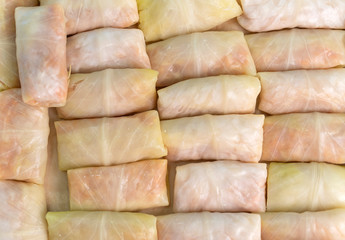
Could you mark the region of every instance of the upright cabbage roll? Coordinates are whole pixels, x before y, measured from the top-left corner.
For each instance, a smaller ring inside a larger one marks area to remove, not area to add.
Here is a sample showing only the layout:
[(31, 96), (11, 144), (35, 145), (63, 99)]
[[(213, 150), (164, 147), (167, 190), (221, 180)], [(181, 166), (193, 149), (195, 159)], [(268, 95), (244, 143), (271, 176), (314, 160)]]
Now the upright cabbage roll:
[(160, 158), (167, 155), (167, 151), (163, 143), (160, 127), (158, 113), (154, 110), (127, 117), (86, 119), (54, 122), (57, 132), (58, 146), (59, 166), (61, 170), (66, 170), (74, 168), (94, 166), (107, 166), (117, 164), (132, 162), (144, 159), (149, 159)]
[(286, 30), (264, 33), (250, 34), (245, 36), (256, 66), (257, 71), (261, 72), (266, 71), (278, 71), (304, 69), (324, 69), (334, 67), (345, 66), (345, 45), (343, 40), (345, 37), (345, 31), (339, 30), (315, 29), (293, 29), (291, 30)]
[(157, 240), (156, 217), (140, 213), (129, 213), (107, 212), (49, 212), (46, 216), (48, 223), (49, 239), (78, 240), (80, 239), (85, 240)]
[(264, 115), (246, 115), (222, 115), (218, 116), (210, 115), (206, 115), (161, 121), (162, 134), (164, 143), (168, 149), (168, 160), (175, 161), (187, 160), (214, 159), (239, 160), (247, 162), (259, 162), (262, 150)]
[(74, 34), (76, 33), (103, 27), (116, 27), (123, 28), (128, 27), (138, 22), (139, 18), (136, 0), (64, 0), (40, 0), (41, 5), (46, 5), (59, 4), (63, 6), (66, 17), (66, 28), (67, 34)]
[(46, 169), (47, 155), (47, 145), (49, 132), (48, 119), (48, 112), (47, 108), (32, 106), (23, 103), (20, 89), (11, 89), (0, 92), (0, 179), (8, 179), (32, 182), (42, 184), (43, 182)]
[(56, 107), (64, 105), (67, 97), (68, 81), (68, 76), (66, 62), (66, 37), (64, 13), (63, 8), (58, 5), (50, 5), (52, 6), (28, 7), (19, 7), (15, 9), (16, 31), (16, 42), (18, 66), (22, 92), (24, 102), (28, 104), (47, 107)]
[(266, 164), (260, 163), (244, 163), (225, 161), (217, 161), (213, 162), (194, 163), (176, 167), (176, 174), (174, 190), (174, 212), (216, 211), (221, 212), (265, 212), (265, 195), (267, 171), (266, 170)]
[(234, 18), (222, 23), (215, 27), (210, 30), (217, 31), (240, 31), (246, 34), (250, 32), (248, 31), (241, 26), (238, 22), (237, 18)]
[(193, 79), (183, 81), (162, 89), (158, 91), (158, 109), (161, 119), (166, 119), (207, 114), (252, 113), (254, 113), (256, 104), (256, 99), (260, 91), (260, 83), (257, 78), (249, 76), (236, 76), (225, 75), (221, 76)]
[(138, 29), (127, 29), (103, 28), (77, 34), (72, 36), (67, 39), (67, 64), (71, 69), (72, 73), (88, 73), (103, 70), (109, 68), (151, 68), (150, 62), (146, 50), (145, 42), (143, 33)]
[(157, 219), (157, 224), (158, 238), (161, 240), (208, 240), (213, 239), (218, 240), (222, 239), (241, 240), (261, 240), (261, 223), (260, 216), (256, 214), (240, 213), (214, 213), (205, 212), (201, 213), (183, 213), (160, 216)]
[(72, 74), (70, 80), (66, 105), (58, 109), (59, 116), (66, 119), (79, 118), (120, 116), (136, 112), (140, 112), (153, 109), (156, 104), (156, 84), (158, 72), (148, 69), (109, 69), (89, 74)]
[(289, 114), (266, 117), (264, 126), (262, 160), (267, 161), (278, 161), (282, 162), (295, 161), (310, 161), (336, 163), (337, 164), (345, 163), (345, 140), (344, 136), (345, 128), (345, 114), (317, 113), (298, 113), (294, 114)]
[(7, 240), (47, 240), (47, 228), (45, 219), (46, 209), (45, 195), (43, 186), (30, 183), (26, 183), (13, 181), (4, 181), (0, 180), (0, 239)]
[(151, 60), (152, 68), (159, 72), (157, 86), (162, 87), (167, 86), (185, 79), (210, 76), (214, 76), (224, 74), (237, 74), (255, 75), (256, 71), (255, 66), (242, 32), (234, 31), (230, 32), (213, 32), (195, 33), (179, 36), (166, 40), (148, 45), (147, 52)]
[(260, 96), (260, 102), (259, 109), (270, 114), (277, 114), (297, 112), (311, 112), (315, 111), (326, 112), (345, 112), (345, 100), (344, 96), (345, 88), (345, 69), (338, 69), (314, 70), (300, 70), (281, 72), (264, 72), (258, 73), (262, 86), (262, 90)]

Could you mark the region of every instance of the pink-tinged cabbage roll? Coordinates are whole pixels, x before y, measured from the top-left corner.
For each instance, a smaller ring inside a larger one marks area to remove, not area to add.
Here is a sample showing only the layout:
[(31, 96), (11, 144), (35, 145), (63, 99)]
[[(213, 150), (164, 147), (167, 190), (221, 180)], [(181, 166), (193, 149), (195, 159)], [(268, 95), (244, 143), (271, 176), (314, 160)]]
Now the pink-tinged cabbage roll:
[(345, 139), (344, 135), (345, 129), (345, 114), (317, 113), (296, 113), (266, 117), (264, 125), (262, 160), (267, 161), (276, 161), (280, 162), (297, 161), (307, 161), (326, 162), (338, 164), (345, 163)]
[(201, 213), (183, 213), (160, 216), (157, 219), (157, 224), (158, 238), (161, 240), (208, 240), (212, 239), (219, 240), (223, 239), (240, 240), (261, 240), (261, 224), (260, 215), (244, 213), (215, 213), (203, 212)]
[(233, 18), (211, 29), (211, 31), (240, 31), (246, 34), (250, 32), (248, 31), (241, 26), (238, 22), (237, 18)]
[(342, 66), (345, 66), (345, 44), (343, 40), (345, 37), (345, 31), (339, 30), (315, 29), (294, 29), (290, 30), (286, 30), (264, 33), (250, 34), (245, 36), (251, 53), (252, 55), (258, 72), (271, 71), (297, 70), (300, 69), (323, 69)]
[(38, 4), (38, 0), (2, 0), (0, 3), (0, 91), (12, 88), (16, 88), (20, 87), (20, 86), (16, 56), (16, 47), (15, 38), (16, 34), (15, 27), (15, 19), (14, 15), (16, 7), (25, 7), (34, 6)]
[(64, 9), (66, 20), (66, 28), (67, 34), (74, 34), (76, 33), (103, 27), (114, 27), (123, 28), (128, 27), (138, 22), (139, 18), (136, 0), (64, 0), (40, 0), (41, 5), (45, 5), (60, 4)]
[(271, 212), (282, 211), (300, 212), (307, 211), (318, 211), (339, 208), (345, 208), (345, 191), (344, 187), (345, 183), (345, 166), (334, 165), (325, 163), (313, 163), (272, 163), (269, 165), (267, 186), (267, 211), (273, 211)]
[(57, 109), (60, 117), (66, 119), (80, 118), (120, 116), (136, 112), (141, 112), (155, 108), (156, 104), (156, 84), (158, 72), (150, 69), (109, 69), (89, 74), (72, 74), (70, 80), (67, 99), (65, 106)]
[(74, 168), (94, 166), (106, 166), (131, 162), (146, 159), (151, 159), (160, 158), (167, 155), (167, 151), (163, 143), (160, 127), (159, 117), (157, 111), (150, 111), (127, 117), (86, 119), (54, 122), (57, 132), (58, 146), (59, 166), (61, 170), (66, 170)]
[(255, 66), (242, 32), (233, 31), (231, 32), (213, 32), (195, 33), (179, 36), (166, 40), (148, 45), (147, 50), (153, 69), (159, 72), (157, 84), (158, 87), (168, 86), (179, 81), (191, 78), (213, 76), (225, 74), (248, 75), (255, 75), (256, 71)]
[(47, 240), (47, 228), (45, 219), (46, 207), (45, 195), (43, 186), (30, 183), (26, 183), (14, 181), (0, 181), (0, 239), (5, 240)]
[(345, 29), (345, 2), (342, 0), (293, 0), (286, 1), (276, 0), (267, 1), (257, 0), (241, 0), (241, 4), (243, 9), (243, 15), (239, 16), (238, 19), (239, 23), (246, 29), (253, 32), (258, 32), (276, 30), (287, 28), (293, 28), (297, 27), (302, 28), (324, 28)]
[(67, 39), (67, 66), (71, 68), (72, 73), (88, 73), (103, 70), (109, 68), (151, 68), (150, 62), (146, 50), (144, 36), (141, 30), (137, 29), (127, 29), (103, 28), (77, 34), (72, 36)]
[(68, 180), (70, 192), (70, 204), (71, 210), (101, 210), (124, 211), (134, 211), (149, 208), (169, 205), (166, 180), (167, 172), (167, 160), (146, 160), (143, 161), (115, 166), (103, 167), (84, 168), (68, 170)]
[(19, 7), (15, 9), (16, 31), (16, 42), (18, 66), (23, 98), (24, 102), (28, 104), (47, 107), (56, 107), (64, 105), (67, 97), (68, 81), (68, 76), (66, 62), (66, 38), (64, 12), (61, 6), (57, 5), (50, 6), (30, 7)]
[(262, 89), (260, 96), (260, 100), (259, 109), (270, 114), (278, 114), (298, 112), (312, 112), (316, 111), (323, 112), (345, 112), (345, 100), (344, 96), (345, 90), (345, 69), (340, 68), (338, 69), (312, 70), (300, 70), (281, 72), (262, 72), (258, 74), (261, 81)]
[(174, 212), (181, 212), (214, 211), (221, 212), (265, 212), (265, 199), (266, 179), (267, 175), (266, 164), (260, 163), (245, 163), (225, 161), (216, 161), (212, 162), (194, 163), (176, 167), (176, 174), (174, 190)]
[(62, 239), (65, 240), (157, 240), (156, 217), (140, 213), (130, 213), (108, 212), (49, 212), (46, 217), (48, 223), (49, 239), (54, 240)]
[(161, 119), (167, 119), (205, 114), (219, 114), (242, 113), (254, 113), (256, 104), (256, 99), (260, 91), (260, 82), (257, 78), (250, 76), (236, 76), (224, 75), (222, 76), (208, 77), (204, 78), (192, 79), (180, 82), (159, 90), (158, 93), (158, 109)]
[(345, 239), (345, 209), (336, 209), (327, 211), (296, 213), (288, 212), (266, 213), (261, 214), (262, 224), (262, 231), (261, 235), (263, 240), (335, 240)]
[(167, 120), (161, 121), (162, 134), (164, 143), (168, 149), (168, 160), (175, 161), (189, 160), (212, 159), (237, 160), (248, 162), (259, 162), (262, 150), (264, 115), (245, 115), (205, 115), (194, 117), (189, 117), (171, 120)]
[(241, 14), (242, 10), (236, 0), (215, 0), (211, 1), (197, 0), (180, 1), (170, 0), (138, 0), (139, 13), (140, 17), (140, 22), (139, 27), (144, 33), (147, 42), (154, 41), (188, 33), (205, 31)]
[(11, 89), (0, 92), (0, 175), (0, 179), (10, 179), (37, 183), (42, 185), (46, 169), (47, 155), (47, 145), (49, 132), (48, 117), (48, 112), (47, 108), (32, 106), (23, 103), (20, 89)]

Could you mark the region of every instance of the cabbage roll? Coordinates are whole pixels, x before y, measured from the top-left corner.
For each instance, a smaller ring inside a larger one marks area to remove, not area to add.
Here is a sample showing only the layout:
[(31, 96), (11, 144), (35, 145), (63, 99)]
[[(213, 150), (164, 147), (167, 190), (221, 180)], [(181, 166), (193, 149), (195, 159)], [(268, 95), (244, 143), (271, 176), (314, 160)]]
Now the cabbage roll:
[(153, 109), (156, 105), (156, 84), (158, 72), (148, 69), (108, 69), (101, 71), (88, 74), (72, 74), (70, 80), (66, 105), (58, 109), (59, 116), (66, 119), (114, 116), (124, 115), (136, 112), (140, 112)]
[(68, 76), (66, 62), (66, 37), (64, 12), (61, 6), (57, 5), (50, 6), (30, 7), (18, 7), (15, 12), (16, 28), (16, 42), (18, 66), (23, 98), (24, 102), (28, 104), (46, 107), (54, 107), (63, 106), (66, 101), (68, 85)]
[(291, 211), (295, 212), (312, 211), (318, 211), (345, 207), (345, 191), (344, 187), (345, 181), (345, 166), (334, 165), (325, 163), (313, 163), (271, 163), (269, 167), (267, 187), (267, 211)]
[(38, 4), (38, 0), (4, 0), (0, 2), (0, 91), (12, 88), (16, 88), (20, 87), (20, 86), (16, 56), (16, 52), (15, 37), (16, 33), (15, 28), (15, 19), (14, 15), (16, 7), (24, 6), (28, 7), (30, 6), (34, 6)]
[(213, 76), (225, 74), (248, 75), (255, 75), (256, 71), (255, 66), (242, 32), (234, 31), (230, 32), (213, 32), (195, 33), (179, 36), (166, 40), (148, 45), (147, 52), (150, 58), (153, 69), (159, 72), (157, 84), (158, 87), (168, 86), (179, 81), (191, 78)]
[(307, 161), (326, 162), (340, 164), (345, 163), (345, 140), (344, 136), (345, 128), (345, 114), (317, 113), (298, 113), (294, 114), (290, 114), (266, 117), (264, 125), (262, 161), (276, 161), (280, 162), (297, 161)]
[(49, 212), (46, 216), (48, 223), (49, 239), (78, 240), (157, 240), (156, 217), (140, 213), (129, 213), (107, 212)]
[(260, 216), (256, 214), (240, 213), (214, 213), (205, 212), (201, 213), (181, 213), (157, 217), (157, 224), (158, 238), (161, 240), (205, 240), (216, 239), (247, 240), (261, 240), (261, 223)]
[(205, 31), (241, 14), (242, 12), (241, 8), (236, 0), (215, 0), (211, 1), (197, 0), (182, 1), (166, 0), (138, 0), (138, 4), (140, 17), (140, 22), (139, 27), (144, 33), (146, 41), (154, 41), (188, 33), (195, 32)]
[(41, 5), (46, 5), (59, 4), (63, 6), (66, 17), (66, 28), (67, 34), (74, 34), (76, 33), (103, 27), (116, 27), (123, 28), (128, 27), (138, 22), (139, 18), (136, 0), (64, 0), (40, 0)]
[(23, 103), (20, 89), (11, 89), (0, 92), (0, 175), (0, 179), (8, 179), (24, 181), (42, 184), (43, 182), (46, 169), (47, 155), (47, 145), (49, 132), (48, 117), (48, 113), (47, 108), (32, 106)]
[(70, 204), (71, 210), (102, 210), (125, 211), (132, 211), (149, 208), (169, 205), (167, 193), (167, 185), (166, 181), (167, 169), (167, 160), (147, 160), (138, 162), (108, 167), (102, 167), (84, 168), (68, 170), (68, 178), (70, 193)]
[(265, 212), (266, 176), (267, 178), (266, 164), (262, 163), (245, 163), (226, 161), (217, 161), (213, 162), (194, 163), (176, 167), (176, 174), (174, 190), (174, 212), (181, 212), (214, 211), (223, 212)]
[(138, 29), (127, 29), (103, 28), (77, 34), (72, 36), (67, 39), (67, 64), (71, 69), (72, 73), (88, 73), (107, 69), (108, 68), (151, 68), (150, 62), (146, 50), (145, 42), (143, 33)]
[(250, 34), (245, 36), (256, 66), (257, 71), (279, 71), (305, 69), (323, 69), (342, 66), (345, 66), (345, 45), (343, 40), (345, 37), (345, 31), (339, 30), (315, 29), (294, 29), (290, 30), (286, 30), (264, 33)]
[(14, 181), (6, 181), (0, 180), (0, 239), (5, 240), (47, 240), (47, 228), (45, 219), (46, 209), (46, 205), (43, 186), (30, 183), (26, 183)]
[(61, 170), (66, 170), (74, 168), (94, 166), (106, 166), (131, 162), (146, 159), (160, 158), (167, 155), (167, 151), (163, 143), (160, 127), (158, 113), (155, 111), (149, 111), (131, 116), (114, 118), (103, 118), (61, 121), (54, 122), (57, 131), (59, 166)]
[(345, 88), (345, 69), (338, 69), (314, 70), (300, 70), (281, 72), (266, 72), (258, 73), (262, 86), (262, 90), (260, 96), (260, 102), (259, 109), (270, 114), (277, 114), (299, 112), (311, 112), (315, 111), (324, 112), (345, 112), (345, 100), (344, 96)]
[(261, 88), (259, 80), (257, 78), (249, 76), (235, 76), (223, 75), (225, 76), (208, 77), (204, 78), (192, 79), (180, 82), (158, 91), (158, 109), (161, 119), (167, 119), (205, 114), (218, 114), (241, 113), (254, 113), (256, 104), (256, 100)]
[(234, 18), (220, 24), (217, 26), (211, 29), (211, 31), (240, 31), (246, 34), (250, 32), (248, 31), (241, 26), (238, 22), (237, 18)]
[(238, 17), (239, 23), (246, 29), (253, 32), (269, 31), (287, 28), (293, 28), (297, 27), (302, 28), (324, 28), (345, 29), (345, 2), (342, 0), (293, 0), (286, 1), (276, 0), (267, 1), (257, 0), (241, 0), (243, 10), (244, 14)]
[(259, 162), (262, 150), (264, 115), (222, 115), (218, 116), (210, 115), (206, 115), (161, 121), (162, 134), (164, 143), (168, 149), (168, 154), (167, 158), (172, 161), (210, 159), (215, 159), (238, 160), (248, 162)]

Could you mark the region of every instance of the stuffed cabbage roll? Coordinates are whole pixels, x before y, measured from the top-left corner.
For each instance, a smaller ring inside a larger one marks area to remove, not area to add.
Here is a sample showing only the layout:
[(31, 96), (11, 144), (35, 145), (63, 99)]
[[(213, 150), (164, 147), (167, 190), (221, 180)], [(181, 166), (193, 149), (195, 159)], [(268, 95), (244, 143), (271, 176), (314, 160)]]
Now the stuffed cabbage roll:
[(323, 69), (342, 66), (345, 66), (345, 45), (343, 40), (345, 37), (345, 31), (339, 30), (315, 29), (294, 29), (290, 30), (286, 30), (264, 33), (250, 34), (245, 36), (256, 66), (257, 71), (278, 71), (304, 69)]
[(266, 164), (260, 163), (244, 163), (225, 161), (217, 161), (213, 162), (194, 163), (176, 167), (176, 174), (174, 190), (174, 212), (181, 212), (214, 211), (223, 212), (265, 212), (266, 176), (267, 178)]
[(256, 71), (255, 66), (242, 32), (234, 31), (230, 32), (213, 32), (195, 33), (179, 36), (166, 40), (148, 45), (147, 52), (150, 58), (153, 69), (159, 71), (157, 86), (162, 87), (167, 86), (185, 79), (226, 74), (247, 75), (255, 75)]
[(46, 213), (46, 205), (43, 186), (30, 183), (26, 183), (14, 181), (6, 181), (0, 180), (0, 239), (7, 240), (47, 240), (47, 229), (46, 222), (44, 217)]
[(310, 161), (336, 163), (337, 164), (345, 163), (345, 140), (344, 136), (345, 128), (345, 114), (315, 113), (298, 113), (294, 114), (290, 114), (266, 117), (264, 125), (262, 161), (277, 161), (281, 162), (296, 161)]
[(345, 208), (345, 191), (344, 187), (345, 181), (345, 166), (334, 165), (325, 163), (271, 163), (269, 167), (267, 187), (267, 211), (290, 211), (297, 212), (326, 210), (336, 208)]
[(136, 112), (141, 112), (155, 108), (156, 102), (156, 84), (158, 72), (148, 69), (108, 69), (101, 71), (88, 74), (72, 74), (70, 80), (66, 105), (58, 109), (59, 116), (66, 119), (79, 118), (120, 116)]
[(222, 23), (215, 27), (210, 30), (215, 31), (240, 31), (246, 34), (250, 32), (248, 31), (241, 26), (238, 22), (237, 18), (234, 18)]
[(136, 23), (139, 19), (137, 5), (135, 0), (61, 0), (40, 0), (41, 5), (46, 5), (59, 4), (63, 6), (66, 17), (66, 28), (67, 34), (74, 34), (76, 33), (103, 27), (116, 27), (123, 28), (128, 27)]
[(246, 29), (253, 32), (269, 31), (287, 28), (293, 28), (297, 27), (302, 28), (326, 28), (345, 29), (345, 2), (342, 0), (312, 0), (314, 1), (306, 0), (292, 0), (288, 1), (274, 0), (269, 1), (255, 0), (241, 0), (243, 10), (244, 14), (238, 17), (239, 23)]
[(66, 170), (74, 168), (94, 166), (107, 166), (117, 164), (132, 162), (144, 159), (149, 159), (160, 158), (167, 155), (167, 151), (163, 143), (160, 127), (158, 113), (155, 111), (150, 111), (126, 117), (110, 118), (86, 119), (54, 122), (57, 132), (58, 146), (59, 166), (61, 170)]
[(56, 107), (64, 105), (67, 97), (68, 81), (68, 76), (66, 64), (66, 37), (64, 12), (61, 6), (57, 5), (50, 6), (30, 7), (18, 7), (15, 12), (16, 28), (16, 42), (18, 66), (22, 92), (24, 102), (28, 104), (47, 107)]
[(344, 226), (345, 222), (345, 209), (335, 209), (332, 210), (317, 212), (294, 213), (290, 212), (268, 213), (264, 213), (261, 215), (262, 223), (262, 240), (295, 240), (299, 239), (308, 240), (336, 240), (345, 239), (345, 230)]
[(48, 119), (48, 113), (47, 108), (32, 106), (23, 103), (20, 89), (11, 89), (0, 92), (0, 179), (8, 179), (32, 182), (42, 184), (43, 182), (46, 169), (47, 155), (47, 145), (49, 132)]
[(103, 70), (109, 68), (151, 68), (150, 62), (146, 50), (145, 42), (143, 33), (138, 29), (127, 29), (103, 28), (73, 35), (67, 39), (67, 64), (71, 69), (72, 73), (88, 73)]
[(204, 240), (217, 239), (246, 240), (261, 240), (261, 224), (260, 215), (244, 213), (214, 213), (204, 212), (202, 213), (182, 213), (163, 216), (159, 216), (157, 219), (157, 224), (158, 238), (161, 240), (173, 240), (177, 239), (182, 240)]
[(107, 212), (49, 212), (46, 216), (48, 223), (49, 239), (80, 240), (78, 239), (87, 240), (157, 240), (156, 217), (140, 213), (129, 213)]
[(262, 86), (262, 90), (260, 96), (260, 100), (259, 109), (270, 114), (277, 114), (297, 112), (311, 112), (315, 111), (324, 112), (345, 112), (345, 100), (344, 96), (345, 88), (345, 69), (338, 69), (316, 70), (300, 70), (281, 72), (266, 72), (258, 73)]
[(261, 88), (259, 80), (257, 78), (249, 76), (236, 76), (222, 75), (224, 76), (219, 76), (186, 80), (162, 89), (158, 90), (158, 109), (161, 119), (166, 119), (207, 114), (252, 113), (254, 113), (256, 104), (256, 100)]
[(215, 159), (238, 160), (249, 162), (259, 162), (262, 150), (264, 115), (249, 115), (222, 115), (218, 116), (210, 115), (204, 115), (200, 116), (161, 121), (162, 134), (164, 143), (168, 149), (168, 160), (175, 161), (186, 160)]

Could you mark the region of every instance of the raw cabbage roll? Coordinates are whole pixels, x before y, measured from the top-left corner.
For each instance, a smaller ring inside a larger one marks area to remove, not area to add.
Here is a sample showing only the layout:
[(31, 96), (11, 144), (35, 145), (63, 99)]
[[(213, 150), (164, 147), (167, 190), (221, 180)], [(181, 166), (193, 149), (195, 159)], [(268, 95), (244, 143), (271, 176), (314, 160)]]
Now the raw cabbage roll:
[(66, 105), (58, 109), (59, 116), (66, 119), (80, 118), (120, 116), (136, 112), (140, 112), (153, 109), (156, 105), (156, 84), (158, 72), (148, 69), (108, 69), (101, 71), (88, 74), (72, 74), (70, 80)]
[(20, 86), (16, 56), (16, 52), (15, 37), (16, 33), (15, 28), (15, 20), (14, 13), (16, 7), (25, 6), (34, 6), (38, 4), (38, 0), (2, 0), (0, 3), (0, 91), (12, 88), (16, 88), (20, 87)]
[(161, 121), (162, 134), (164, 143), (168, 149), (168, 154), (167, 158), (172, 161), (210, 159), (239, 160), (247, 162), (259, 162), (262, 150), (264, 115), (222, 115), (218, 116), (210, 115), (206, 115)]
[(162, 87), (167, 86), (185, 79), (220, 75), (224, 74), (249, 75), (255, 75), (256, 71), (255, 66), (242, 32), (234, 31), (230, 32), (213, 32), (195, 33), (179, 36), (166, 40), (148, 45), (147, 50), (153, 69), (159, 71), (157, 86)]
[(291, 211), (295, 212), (312, 211), (318, 211), (345, 207), (345, 191), (344, 187), (345, 181), (345, 166), (334, 165), (325, 163), (317, 163), (271, 163), (269, 167), (267, 187), (267, 211)]
[(66, 38), (64, 12), (61, 6), (57, 5), (50, 6), (30, 7), (18, 7), (15, 12), (16, 28), (16, 42), (18, 66), (22, 92), (24, 102), (28, 104), (47, 107), (56, 107), (64, 105), (67, 97), (68, 81), (68, 76), (66, 64)]
[(256, 100), (261, 88), (259, 80), (257, 78), (249, 76), (234, 76), (225, 75), (221, 76), (209, 77), (204, 78), (192, 79), (180, 82), (158, 91), (158, 109), (161, 119), (167, 119), (205, 114), (218, 114), (241, 113), (254, 113), (256, 104)]
[(8, 179), (24, 181), (42, 184), (43, 182), (46, 169), (47, 155), (47, 145), (49, 132), (48, 117), (48, 113), (47, 108), (32, 106), (23, 103), (20, 89), (11, 89), (0, 92), (0, 179)]
[(240, 31), (246, 34), (250, 32), (248, 31), (241, 26), (238, 22), (237, 18), (233, 18), (211, 29), (213, 31)]
[(151, 68), (150, 62), (146, 50), (145, 42), (143, 33), (138, 29), (127, 29), (103, 28), (73, 35), (67, 39), (67, 66), (71, 68), (72, 73), (88, 73), (103, 70), (109, 68)]
[(265, 212), (266, 176), (267, 178), (266, 164), (260, 163), (245, 163), (225, 161), (217, 161), (213, 162), (194, 163), (176, 167), (176, 176), (174, 190), (174, 212), (181, 212), (214, 211), (223, 212)]
[(40, 0), (41, 5), (59, 4), (63, 6), (66, 17), (66, 28), (67, 34), (74, 34), (76, 33), (103, 27), (116, 27), (123, 28), (128, 27), (138, 22), (139, 18), (136, 0), (64, 0)]
[(139, 27), (144, 33), (146, 41), (154, 41), (188, 33), (195, 32), (205, 31), (241, 14), (242, 12), (241, 8), (235, 0), (215, 0), (211, 1), (197, 0), (182, 1), (168, 0), (138, 0), (139, 13), (140, 17), (140, 22)]
[(257, 0), (241, 0), (243, 10), (244, 14), (238, 17), (239, 23), (246, 29), (253, 32), (269, 31), (287, 28), (293, 28), (297, 27), (302, 28), (326, 28), (345, 29), (345, 2), (342, 0), (293, 0), (286, 1), (276, 0), (267, 1)]
[(251, 53), (252, 55), (258, 72), (269, 71), (278, 71), (304, 69), (324, 69), (334, 67), (345, 66), (345, 45), (343, 40), (345, 37), (345, 31), (339, 30), (313, 29), (293, 29), (291, 30), (287, 30), (264, 33), (250, 34), (245, 36)]
[(129, 213), (107, 212), (49, 212), (46, 217), (48, 222), (49, 238), (53, 240), (57, 239), (70, 240), (148, 240), (157, 240), (156, 217), (140, 213)]
[(0, 180), (0, 239), (5, 240), (47, 240), (47, 228), (45, 219), (46, 209), (46, 205), (43, 186), (30, 183), (26, 183), (14, 181), (4, 181)]
[(345, 128), (345, 114), (317, 113), (298, 113), (294, 114), (290, 114), (266, 117), (264, 125), (262, 160), (267, 161), (277, 161), (281, 162), (296, 161), (307, 161), (326, 162), (340, 164), (345, 163), (345, 140), (344, 136)]
[(262, 89), (260, 96), (260, 100), (259, 109), (270, 114), (277, 114), (297, 112), (311, 112), (315, 111), (324, 112), (345, 112), (345, 100), (344, 96), (345, 88), (345, 69), (338, 69), (314, 70), (300, 70), (281, 72), (264, 72), (258, 73), (261, 81)]
[(61, 170), (66, 170), (74, 168), (94, 166), (106, 166), (131, 162), (146, 159), (160, 158), (167, 155), (167, 151), (163, 143), (160, 127), (158, 113), (155, 111), (149, 111), (131, 116), (114, 118), (103, 118), (61, 121), (54, 122), (57, 132), (58, 146), (59, 166)]
[(167, 185), (166, 181), (167, 169), (167, 160), (147, 160), (138, 162), (108, 167), (97, 167), (68, 170), (68, 178), (70, 193), (70, 204), (71, 210), (102, 210), (125, 211), (132, 211), (149, 208), (169, 205), (167, 193)]
[(157, 224), (158, 238), (161, 240), (205, 240), (216, 239), (247, 240), (261, 240), (261, 224), (260, 215), (244, 213), (214, 213), (205, 212), (201, 213), (181, 213), (157, 217)]
[(345, 222), (345, 209), (335, 209), (332, 210), (317, 212), (294, 213), (290, 212), (268, 213), (264, 213), (261, 215), (262, 223), (262, 240), (296, 240), (300, 239), (307, 240), (336, 240), (345, 239), (345, 230), (344, 226)]

